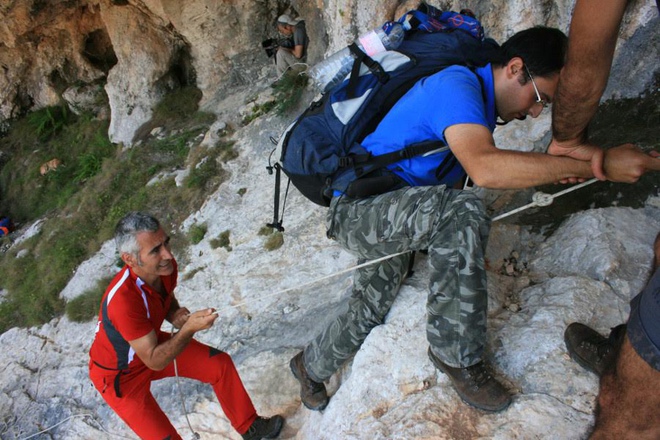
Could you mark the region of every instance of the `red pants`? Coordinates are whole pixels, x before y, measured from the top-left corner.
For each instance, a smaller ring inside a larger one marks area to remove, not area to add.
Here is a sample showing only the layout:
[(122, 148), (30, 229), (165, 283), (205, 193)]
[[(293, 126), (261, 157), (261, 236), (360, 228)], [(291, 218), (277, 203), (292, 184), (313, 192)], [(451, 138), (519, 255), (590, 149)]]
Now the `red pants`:
[[(150, 392), (150, 385), (152, 381), (175, 376), (174, 361), (161, 371), (154, 371), (146, 367), (121, 374), (119, 381), (119, 389), (121, 397), (117, 397), (114, 382), (117, 372), (102, 369), (90, 361), (90, 377), (96, 388), (108, 404), (127, 425), (142, 439), (162, 440), (167, 438), (174, 440), (181, 438)], [(236, 431), (242, 434), (246, 432), (257, 417), (255, 409), (245, 389), (229, 355), (193, 340), (176, 359), (179, 376), (194, 379), (211, 384), (225, 414)]]

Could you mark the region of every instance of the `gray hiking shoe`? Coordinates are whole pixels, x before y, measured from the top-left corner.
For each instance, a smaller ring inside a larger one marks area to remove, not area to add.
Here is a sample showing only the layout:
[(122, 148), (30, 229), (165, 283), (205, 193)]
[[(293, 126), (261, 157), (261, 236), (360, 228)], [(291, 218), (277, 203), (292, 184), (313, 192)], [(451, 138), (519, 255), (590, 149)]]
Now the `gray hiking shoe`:
[(429, 347), (428, 355), (433, 364), (450, 378), (459, 396), (468, 404), (484, 411), (495, 412), (501, 411), (508, 407), (511, 402), (511, 396), (507, 390), (489, 373), (486, 362), (482, 361), (475, 365), (465, 368), (456, 368), (448, 366), (435, 356)]
[(568, 353), (572, 359), (584, 368), (600, 376), (603, 374), (616, 358), (616, 353), (624, 337), (626, 328), (625, 324), (620, 325), (612, 329), (609, 337), (605, 337), (589, 327), (583, 324), (575, 322), (569, 325), (566, 329), (564, 334), (564, 338)]
[(284, 418), (278, 414), (270, 418), (265, 418), (258, 415), (246, 433), (242, 434), (242, 438), (245, 440), (252, 440), (271, 439), (278, 436), (284, 424)]
[(324, 384), (315, 381), (310, 378), (305, 369), (303, 359), (303, 352), (300, 352), (290, 360), (290, 365), (291, 371), (296, 379), (300, 382), (301, 388), (300, 396), (303, 404), (310, 410), (323, 410), (327, 405), (329, 401), (326, 389)]

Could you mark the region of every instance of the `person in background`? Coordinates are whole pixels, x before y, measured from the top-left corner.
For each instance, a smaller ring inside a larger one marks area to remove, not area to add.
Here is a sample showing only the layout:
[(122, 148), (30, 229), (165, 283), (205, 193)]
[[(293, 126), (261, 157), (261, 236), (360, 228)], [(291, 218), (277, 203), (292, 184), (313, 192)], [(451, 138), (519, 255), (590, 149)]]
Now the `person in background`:
[(283, 14), (278, 17), (276, 25), (279, 32), (287, 37), (291, 37), (293, 41), (293, 47), (287, 47), (279, 46), (276, 55), (276, 67), (278, 76), (282, 75), (289, 69), (296, 71), (304, 70), (298, 66), (305, 62), (309, 40), (306, 31), (304, 20), (296, 19), (292, 19), (288, 14)]
[[(213, 308), (205, 309), (192, 313), (186, 308), (180, 306), (174, 294), (178, 275), (177, 263), (170, 250), (170, 239), (154, 216), (139, 212), (130, 212), (117, 224), (114, 236), (118, 251), (125, 265), (114, 278), (103, 296), (94, 340), (90, 350), (90, 377), (95, 387), (108, 404), (141, 439), (182, 439), (158, 404), (150, 390), (151, 382), (176, 375), (211, 384), (226, 416), (235, 430), (246, 440), (254, 440), (277, 437), (283, 425), (283, 418), (278, 415), (271, 418), (258, 416), (229, 355), (192, 339), (196, 332), (210, 328), (218, 317)], [(165, 319), (179, 330), (172, 335), (160, 330)]]
[(3, 215), (1, 216), (0, 217), (0, 237), (9, 235), (9, 234), (15, 230), (15, 227), (12, 221), (9, 217)]

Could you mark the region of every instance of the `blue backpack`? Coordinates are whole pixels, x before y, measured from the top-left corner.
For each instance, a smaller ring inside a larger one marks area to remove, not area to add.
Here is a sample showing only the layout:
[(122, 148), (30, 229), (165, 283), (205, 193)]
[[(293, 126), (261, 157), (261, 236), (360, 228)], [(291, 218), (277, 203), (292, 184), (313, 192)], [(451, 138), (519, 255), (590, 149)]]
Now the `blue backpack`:
[[(378, 124), (391, 108), (416, 82), (449, 66), (458, 64), (470, 67), (481, 67), (498, 58), (499, 45), (490, 39), (484, 39), (483, 27), (469, 11), (464, 10), (459, 13), (439, 10), (423, 3), (420, 9), (409, 12), (398, 20), (406, 31), (403, 41), (397, 50), (384, 51), (369, 58), (354, 44), (350, 46), (356, 58), (351, 74), (341, 83), (314, 102), (283, 133), (274, 152), (277, 162), (268, 166), (269, 174), (275, 172), (274, 219), (268, 226), (284, 231), (279, 212), (281, 170), (289, 177), (289, 181), (309, 200), (322, 206), (328, 206), (334, 192), (339, 191), (351, 197), (363, 197), (390, 191), (401, 185), (401, 180), (384, 168), (401, 160), (424, 154), (446, 146), (438, 141), (420, 142), (391, 153), (376, 155), (369, 153), (360, 143)], [(449, 153), (436, 172), (439, 177), (448, 173), (457, 163)], [(390, 21), (382, 27), (387, 32)]]

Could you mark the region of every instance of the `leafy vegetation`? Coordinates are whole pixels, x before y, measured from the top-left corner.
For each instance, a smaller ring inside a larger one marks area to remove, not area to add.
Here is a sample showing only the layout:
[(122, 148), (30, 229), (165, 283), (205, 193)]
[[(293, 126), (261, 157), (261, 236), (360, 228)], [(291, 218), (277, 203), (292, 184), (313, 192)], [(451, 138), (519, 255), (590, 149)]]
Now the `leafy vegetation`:
[(262, 104), (255, 104), (252, 109), (251, 113), (243, 118), (243, 125), (247, 125), (259, 117), (269, 112), (278, 105), (275, 100), (271, 100), (266, 102)]
[(95, 318), (98, 314), (99, 305), (106, 289), (113, 277), (107, 277), (98, 281), (95, 287), (85, 292), (79, 296), (73, 299), (66, 304), (66, 315), (71, 321), (78, 322), (87, 322)]
[(278, 231), (274, 231), (273, 233), (268, 236), (264, 244), (264, 248), (269, 251), (272, 251), (280, 248), (284, 243), (284, 238), (282, 232)]
[(282, 116), (286, 115), (291, 110), (297, 106), (303, 96), (305, 88), (310, 78), (306, 74), (302, 74), (295, 72), (286, 72), (277, 82), (274, 86), (275, 106), (275, 111), (277, 115)]
[(191, 243), (196, 244), (200, 243), (206, 234), (208, 228), (206, 224), (196, 224), (191, 226), (189, 232), (189, 238)]
[[(105, 241), (111, 238), (117, 221), (132, 209), (151, 212), (170, 228), (174, 252), (187, 246), (190, 240), (197, 240), (198, 236), (186, 237), (176, 233), (176, 229), (189, 213), (199, 208), (205, 199), (228, 176), (221, 164), (238, 156), (229, 142), (209, 149), (198, 146), (203, 134), (214, 120), (214, 115), (197, 112), (197, 103), (201, 95), (197, 89), (185, 88), (166, 97), (154, 110), (154, 118), (137, 132), (136, 145), (130, 148), (114, 145), (108, 140), (108, 122), (95, 119), (87, 115), (77, 116), (62, 106), (40, 110), (12, 123), (3, 140), (3, 160), (0, 164), (0, 212), (11, 217), (20, 227), (43, 218), (39, 234), (10, 247), (4, 244), (0, 256), (0, 287), (7, 292), (0, 304), (0, 333), (14, 326), (29, 326), (41, 324), (65, 312), (65, 304), (59, 295), (78, 265), (96, 252)], [(66, 305), (66, 313), (73, 319), (87, 319), (98, 312), (99, 288)], [(182, 186), (177, 186), (173, 171), (186, 168), (190, 171)], [(158, 140), (149, 134), (156, 126), (167, 127), (167, 137)], [(43, 167), (46, 172), (42, 175), (42, 165), (54, 159), (58, 159), (56, 167)]]
[(230, 231), (226, 230), (210, 241), (210, 244), (213, 249), (220, 247), (224, 247), (228, 251), (232, 251), (230, 240)]

